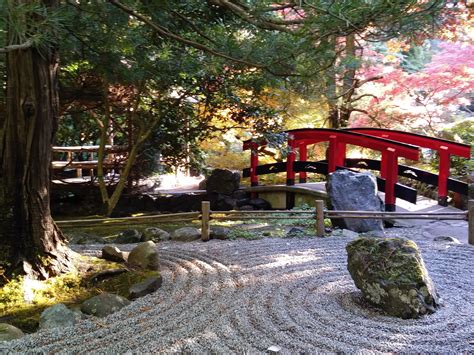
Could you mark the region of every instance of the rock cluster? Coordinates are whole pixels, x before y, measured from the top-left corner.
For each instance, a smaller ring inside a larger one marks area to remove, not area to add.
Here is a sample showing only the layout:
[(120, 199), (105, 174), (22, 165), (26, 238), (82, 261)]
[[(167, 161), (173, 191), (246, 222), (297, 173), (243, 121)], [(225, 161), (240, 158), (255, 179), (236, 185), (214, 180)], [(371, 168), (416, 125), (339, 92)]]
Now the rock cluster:
[(415, 242), (402, 238), (383, 238), (363, 237), (350, 242), (346, 247), (348, 255), (348, 269), (357, 288), (361, 290), (364, 297), (368, 302), (380, 308), (390, 315), (402, 318), (417, 318), (425, 314), (434, 312), (439, 304), (437, 292), (425, 266), (418, 248)]

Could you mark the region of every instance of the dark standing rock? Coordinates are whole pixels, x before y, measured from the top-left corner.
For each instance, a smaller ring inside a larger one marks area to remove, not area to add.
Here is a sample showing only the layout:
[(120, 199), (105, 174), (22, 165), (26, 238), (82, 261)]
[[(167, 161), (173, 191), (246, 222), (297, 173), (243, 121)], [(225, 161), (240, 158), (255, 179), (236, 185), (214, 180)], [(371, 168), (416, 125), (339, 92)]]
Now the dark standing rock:
[(239, 200), (248, 199), (250, 195), (249, 193), (243, 190), (240, 189), (235, 191), (232, 194), (232, 198)]
[(80, 318), (81, 318), (80, 314), (68, 309), (65, 305), (60, 303), (55, 305), (51, 307), (46, 308), (41, 314), (39, 321), (39, 329), (47, 329), (61, 327), (61, 328), (75, 325)]
[(129, 292), (129, 298), (133, 300), (134, 299), (141, 297), (156, 291), (162, 284), (162, 279), (161, 275), (160, 275), (150, 277), (139, 283), (134, 284), (130, 287)]
[[(364, 211), (383, 211), (385, 206), (377, 194), (377, 187), (375, 178), (372, 174), (366, 173), (357, 173), (347, 170), (339, 170), (329, 175), (326, 187), (331, 207), (335, 210)], [(365, 232), (377, 230), (382, 232), (383, 228), (383, 224), (381, 220), (367, 219), (332, 219), (333, 225), (359, 232)]]
[(427, 313), (433, 313), (439, 304), (436, 289), (425, 267), (423, 260), (416, 244), (412, 241), (402, 238), (372, 238), (363, 237), (350, 242), (346, 247), (348, 255), (348, 269), (357, 287), (361, 290), (364, 297), (368, 302), (384, 310), (387, 314), (405, 319), (410, 318), (417, 318)]
[(226, 195), (231, 195), (234, 191), (239, 189), (240, 183), (240, 174), (231, 171), (226, 169), (215, 169), (207, 179), (206, 182), (206, 189), (208, 193), (216, 193)]
[(190, 227), (185, 227), (177, 229), (172, 233), (171, 239), (172, 237), (172, 240), (181, 241), (185, 242), (192, 241), (199, 239), (201, 237), (201, 233), (198, 228)]
[(104, 317), (117, 311), (126, 306), (130, 304), (130, 301), (118, 295), (111, 294), (107, 293), (102, 293), (83, 302), (81, 306), (81, 310), (83, 313), (99, 317)]
[(203, 180), (201, 180), (198, 185), (198, 189), (201, 190), (206, 190), (207, 186), (207, 180), (205, 179)]
[(120, 251), (118, 247), (107, 245), (102, 248), (102, 258), (106, 260), (117, 262), (125, 262), (128, 260), (127, 259), (124, 252)]
[(239, 208), (246, 205), (249, 205), (250, 201), (250, 198), (243, 198), (245, 199), (240, 199), (236, 200), (236, 204)]
[(142, 233), (138, 232), (140, 231), (133, 229), (129, 229), (131, 230), (126, 230), (120, 233), (118, 237), (115, 239), (115, 243), (123, 244), (138, 243), (139, 243), (142, 237)]
[(155, 243), (151, 241), (147, 241), (139, 244), (131, 251), (128, 257), (128, 264), (139, 267), (143, 269), (154, 270), (159, 270), (159, 258)]

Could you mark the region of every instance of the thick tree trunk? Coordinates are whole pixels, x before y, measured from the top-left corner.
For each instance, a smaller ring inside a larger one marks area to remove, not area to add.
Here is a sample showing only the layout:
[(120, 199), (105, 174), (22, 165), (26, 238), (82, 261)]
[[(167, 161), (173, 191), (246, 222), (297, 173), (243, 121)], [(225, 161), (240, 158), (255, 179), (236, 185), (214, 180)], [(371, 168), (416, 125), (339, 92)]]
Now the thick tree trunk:
[[(68, 270), (72, 265), (70, 252), (66, 245), (65, 238), (52, 219), (50, 212), (49, 192), (50, 178), (51, 145), (58, 114), (58, 95), (57, 80), (58, 60), (56, 50), (42, 47), (40, 51), (35, 48), (12, 51), (7, 54), (7, 113), (0, 142), (0, 273), (8, 276), (24, 274), (37, 278), (44, 279)], [(9, 39), (14, 42), (13, 34)]]

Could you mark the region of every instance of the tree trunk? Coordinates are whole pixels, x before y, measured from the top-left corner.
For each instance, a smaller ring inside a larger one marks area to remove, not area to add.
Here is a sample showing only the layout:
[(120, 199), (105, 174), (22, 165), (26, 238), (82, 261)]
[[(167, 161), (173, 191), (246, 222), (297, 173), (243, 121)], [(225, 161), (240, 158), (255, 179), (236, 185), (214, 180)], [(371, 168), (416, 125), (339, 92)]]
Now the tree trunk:
[[(22, 274), (41, 279), (45, 279), (68, 270), (72, 267), (70, 250), (66, 246), (65, 238), (52, 219), (50, 212), (50, 174), (51, 146), (57, 120), (58, 108), (58, 94), (57, 79), (58, 61), (56, 49), (42, 47), (41, 51), (32, 47), (24, 50), (17, 50), (7, 53), (7, 113), (0, 141), (0, 273), (8, 277)], [(9, 33), (9, 44), (14, 44), (16, 35)], [(55, 1), (43, 1), (46, 6), (56, 6)]]

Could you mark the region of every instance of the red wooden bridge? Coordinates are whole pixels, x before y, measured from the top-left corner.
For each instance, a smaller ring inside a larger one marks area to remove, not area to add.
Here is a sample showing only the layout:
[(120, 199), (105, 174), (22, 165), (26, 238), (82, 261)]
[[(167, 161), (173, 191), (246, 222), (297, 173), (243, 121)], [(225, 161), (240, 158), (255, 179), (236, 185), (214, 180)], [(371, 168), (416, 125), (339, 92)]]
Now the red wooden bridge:
[[(398, 183), (398, 176), (403, 176), (438, 187), (438, 204), (446, 206), (448, 198), (448, 190), (462, 195), (468, 195), (468, 185), (458, 180), (450, 178), (450, 160), (452, 155), (470, 159), (471, 146), (453, 141), (406, 132), (393, 130), (371, 128), (331, 129), (321, 128), (317, 129), (299, 129), (286, 131), (287, 135), (289, 151), (286, 162), (259, 165), (258, 156), (258, 148), (268, 145), (266, 140), (249, 140), (243, 143), (243, 150), (251, 150), (250, 168), (244, 169), (243, 176), (250, 177), (251, 186), (258, 186), (258, 175), (286, 172), (286, 183), (289, 187), (295, 184), (295, 174), (299, 173), (299, 183), (306, 183), (308, 172), (326, 175), (339, 169), (356, 168), (361, 168), (380, 171), (380, 175), (377, 180), (379, 190), (385, 192), (385, 207), (387, 211), (394, 211), (397, 197), (416, 204), (417, 191)], [(399, 164), (399, 157), (414, 161), (419, 160), (421, 147), (436, 151), (439, 156), (438, 175), (416, 168)], [(346, 159), (346, 148), (348, 144), (374, 150), (380, 152), (381, 160), (365, 159)], [(328, 143), (327, 155), (326, 160), (313, 162), (307, 161), (307, 146), (324, 142)]]

